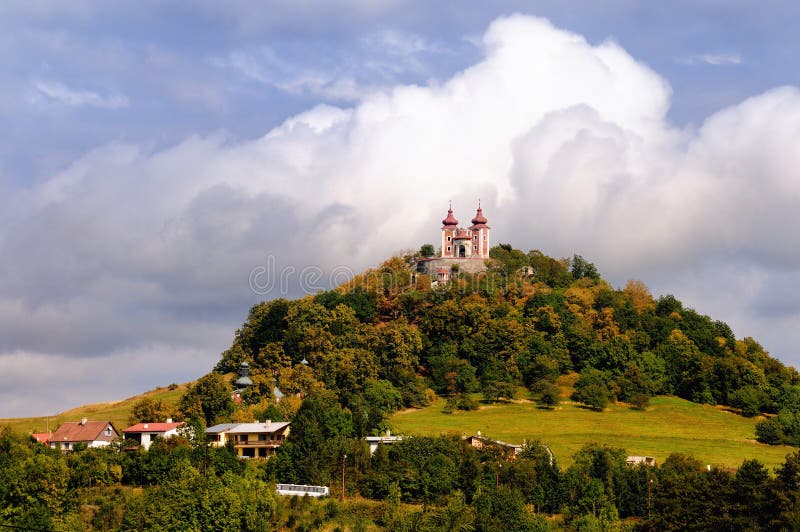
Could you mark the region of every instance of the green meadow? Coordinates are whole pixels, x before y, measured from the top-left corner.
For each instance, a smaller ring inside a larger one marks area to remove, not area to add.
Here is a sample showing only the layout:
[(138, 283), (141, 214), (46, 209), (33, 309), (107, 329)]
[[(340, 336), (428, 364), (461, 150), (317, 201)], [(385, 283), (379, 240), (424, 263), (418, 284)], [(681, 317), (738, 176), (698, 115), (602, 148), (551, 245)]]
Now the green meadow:
[(450, 414), (443, 413), (444, 400), (440, 399), (427, 408), (400, 412), (391, 417), (390, 423), (395, 433), (409, 435), (437, 435), (442, 434), (473, 435), (479, 432), (490, 438), (520, 445), (524, 440), (539, 440), (550, 446), (560, 466), (571, 464), (573, 454), (587, 443), (594, 442), (624, 448), (629, 455), (643, 455), (655, 457), (660, 463), (674, 451), (693, 455), (705, 463), (719, 467), (736, 468), (746, 459), (756, 458), (771, 468), (780, 465), (788, 454), (797, 450), (788, 446), (771, 446), (755, 442), (754, 427), (759, 418), (746, 418), (722, 408), (693, 403), (676, 397), (654, 397), (646, 411), (634, 410), (623, 405), (610, 405), (604, 412), (597, 412), (569, 402), (563, 402), (553, 410), (542, 409), (527, 401), (491, 404), (474, 411), (460, 411)]

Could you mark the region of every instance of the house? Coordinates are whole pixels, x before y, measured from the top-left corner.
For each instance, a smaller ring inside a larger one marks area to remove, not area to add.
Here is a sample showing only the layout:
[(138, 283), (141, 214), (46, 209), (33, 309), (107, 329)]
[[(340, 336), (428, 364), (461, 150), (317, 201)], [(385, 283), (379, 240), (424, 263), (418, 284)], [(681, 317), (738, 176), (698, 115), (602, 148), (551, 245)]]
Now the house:
[(626, 461), (627, 465), (641, 465), (654, 466), (656, 465), (656, 461), (654, 457), (646, 456), (627, 456)]
[(388, 445), (393, 444), (399, 441), (402, 441), (403, 437), (401, 436), (392, 436), (389, 430), (387, 430), (385, 436), (367, 436), (365, 439), (369, 445), (370, 453), (371, 455), (374, 454), (379, 445)]
[(227, 434), (229, 430), (239, 425), (239, 423), (223, 423), (212, 426), (206, 429), (205, 432), (211, 445), (220, 447), (225, 445), (228, 440)]
[(493, 440), (481, 435), (480, 430), (476, 435), (466, 438), (467, 443), (473, 447), (480, 450), (485, 448), (494, 447), (501, 449), (509, 458), (513, 458), (523, 450), (521, 445), (512, 444), (497, 440)]
[(125, 439), (135, 440), (143, 449), (148, 450), (156, 437), (167, 438), (174, 436), (178, 434), (178, 429), (187, 424), (184, 422), (174, 422), (169, 418), (163, 423), (138, 423), (123, 430), (123, 435)]
[(38, 442), (43, 444), (48, 445), (51, 435), (51, 433), (32, 433), (31, 436), (32, 437)]
[(78, 422), (64, 422), (52, 435), (49, 440), (50, 447), (55, 449), (58, 448), (65, 450), (73, 450), (77, 444), (84, 444), (88, 447), (100, 447), (109, 445), (111, 441), (115, 439), (119, 436), (113, 425), (110, 421), (88, 421), (85, 417)]
[(205, 429), (213, 445), (222, 446), (228, 442), (232, 442), (237, 455), (241, 458), (267, 458), (273, 454), (277, 448), (284, 443), (286, 437), (289, 433), (290, 422), (274, 422), (267, 420), (262, 423), (257, 421), (249, 423), (221, 424)]

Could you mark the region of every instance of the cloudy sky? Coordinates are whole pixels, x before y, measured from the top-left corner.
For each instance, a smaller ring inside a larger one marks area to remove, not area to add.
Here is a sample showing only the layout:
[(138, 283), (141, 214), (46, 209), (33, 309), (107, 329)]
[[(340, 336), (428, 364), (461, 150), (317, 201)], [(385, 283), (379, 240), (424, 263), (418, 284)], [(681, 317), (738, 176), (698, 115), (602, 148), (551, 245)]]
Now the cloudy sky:
[(697, 310), (730, 324), (738, 337), (753, 336), (784, 363), (800, 364), (800, 148), (800, 52), (796, 36), (800, 3), (694, 0), (654, 3), (625, 0), (456, 2), (373, 0), (238, 2), (152, 0), (131, 2), (10, 0), (0, 3), (0, 287), (0, 417), (55, 413), (79, 404), (120, 399), (160, 385), (193, 379), (209, 371), (254, 302), (306, 288), (325, 288), (330, 278), (376, 264), (394, 252), (435, 241), (449, 199), (462, 222), (472, 217), (479, 196), (497, 241), (561, 257), (579, 253), (592, 260), (616, 287), (638, 277), (657, 294), (672, 293)]

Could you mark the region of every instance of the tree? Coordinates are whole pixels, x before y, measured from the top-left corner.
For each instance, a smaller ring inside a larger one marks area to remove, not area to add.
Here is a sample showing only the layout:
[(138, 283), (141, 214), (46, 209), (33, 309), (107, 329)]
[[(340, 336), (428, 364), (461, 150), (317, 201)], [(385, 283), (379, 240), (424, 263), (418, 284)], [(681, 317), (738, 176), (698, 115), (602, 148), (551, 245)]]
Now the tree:
[(134, 404), (131, 411), (128, 421), (129, 425), (134, 425), (141, 422), (162, 422), (169, 418), (173, 417), (173, 409), (165, 404), (162, 400), (145, 397)]
[(231, 390), (229, 385), (219, 373), (210, 373), (200, 378), (194, 385), (189, 387), (179, 402), (179, 410), (183, 413), (185, 418), (189, 419), (201, 413), (206, 426), (212, 425), (216, 419), (229, 415), (233, 409), (233, 402), (231, 398)]
[(575, 390), (571, 397), (574, 400), (585, 404), (595, 410), (603, 410), (607, 405), (609, 401), (612, 397), (612, 393), (608, 385), (608, 380), (604, 372), (592, 368), (588, 368), (583, 370), (575, 384)]
[(433, 245), (431, 244), (423, 244), (420, 249), (420, 252), (419, 252), (422, 257), (428, 258), (432, 257), (435, 253), (435, 249)]
[(585, 278), (588, 278), (594, 280), (598, 280), (600, 276), (594, 264), (586, 260), (582, 256), (575, 254), (571, 262), (571, 272), (574, 280)]

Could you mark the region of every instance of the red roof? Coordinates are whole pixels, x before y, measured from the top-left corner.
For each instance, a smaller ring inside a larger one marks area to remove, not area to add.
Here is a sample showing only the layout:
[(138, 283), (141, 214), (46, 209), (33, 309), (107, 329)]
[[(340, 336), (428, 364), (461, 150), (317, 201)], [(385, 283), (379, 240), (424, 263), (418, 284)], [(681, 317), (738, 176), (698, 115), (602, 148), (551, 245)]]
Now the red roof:
[[(119, 436), (111, 423), (107, 421), (83, 421), (81, 422), (65, 422), (54, 432), (50, 438), (50, 443), (67, 442), (78, 442), (109, 441)], [(111, 427), (111, 434), (107, 436), (104, 431), (107, 427)]]
[(50, 433), (33, 433), (30, 435), (40, 443), (47, 444), (49, 441), (50, 437)]
[(471, 221), (474, 227), (484, 227), (488, 222), (488, 220), (483, 214), (482, 208), (479, 205), (476, 215)]
[(444, 226), (457, 226), (458, 224), (458, 220), (454, 217), (452, 208), (449, 208), (447, 216), (442, 222)]
[(123, 433), (132, 433), (155, 432), (166, 432), (185, 425), (185, 422), (172, 422), (168, 423), (164, 422), (162, 423), (139, 423), (123, 430)]

